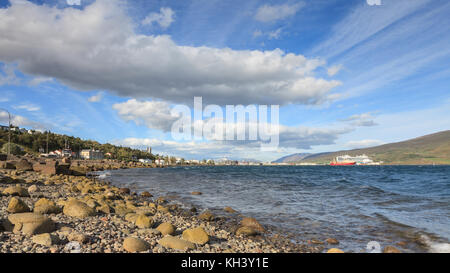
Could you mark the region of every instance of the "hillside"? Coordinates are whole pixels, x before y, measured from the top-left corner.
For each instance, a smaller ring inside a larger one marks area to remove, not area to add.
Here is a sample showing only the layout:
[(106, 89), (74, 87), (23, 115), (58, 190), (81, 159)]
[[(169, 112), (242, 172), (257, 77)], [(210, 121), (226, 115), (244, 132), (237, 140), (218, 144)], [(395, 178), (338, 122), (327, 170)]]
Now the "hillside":
[[(127, 147), (116, 146), (108, 143), (102, 144), (96, 141), (88, 140), (83, 140), (77, 137), (57, 134), (49, 132), (48, 135), (48, 150), (51, 151), (64, 148), (66, 144), (75, 152), (79, 152), (83, 149), (90, 149), (92, 148), (97, 149), (105, 153), (111, 153), (111, 159), (130, 160), (134, 157), (155, 159), (155, 156), (144, 151)], [(24, 150), (23, 153), (28, 153), (38, 155), (40, 149), (46, 150), (47, 146), (47, 132), (43, 133), (36, 131), (31, 134), (18, 131), (13, 131), (11, 134), (11, 143), (19, 145)], [(9, 142), (8, 141), (8, 131), (0, 130), (0, 147)]]
[(362, 154), (366, 154), (375, 161), (382, 161), (388, 164), (450, 164), (450, 130), (444, 131), (420, 137), (405, 141), (387, 144), (369, 148), (348, 150), (327, 153), (315, 154), (308, 156), (297, 162), (329, 163), (333, 158), (339, 155), (348, 154), (353, 156)]
[(294, 154), (283, 157), (280, 158), (275, 161), (272, 162), (274, 163), (288, 163), (297, 162), (302, 160), (306, 157), (311, 155), (313, 154), (307, 153), (298, 153)]

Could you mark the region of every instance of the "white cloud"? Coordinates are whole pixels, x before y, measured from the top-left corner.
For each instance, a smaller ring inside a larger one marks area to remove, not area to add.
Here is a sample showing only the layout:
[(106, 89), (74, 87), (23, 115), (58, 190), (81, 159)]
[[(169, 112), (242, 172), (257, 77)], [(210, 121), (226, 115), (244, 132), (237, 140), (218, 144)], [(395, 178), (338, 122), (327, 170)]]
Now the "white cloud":
[(49, 82), (53, 80), (52, 78), (46, 77), (35, 77), (29, 81), (28, 84), (32, 86), (36, 86), (46, 82)]
[(329, 145), (334, 144), (340, 135), (348, 133), (354, 130), (350, 127), (344, 128), (320, 128), (300, 127), (284, 126), (280, 126), (280, 146), (301, 149), (310, 149), (314, 146), (321, 145)]
[(282, 29), (280, 28), (277, 29), (268, 33), (267, 35), (269, 39), (279, 39), (281, 34)]
[(345, 146), (352, 149), (363, 148), (372, 147), (384, 144), (382, 141), (373, 139), (364, 139), (366, 140), (350, 141), (345, 144)]
[(254, 17), (257, 21), (266, 22), (271, 22), (284, 19), (291, 16), (295, 15), (304, 5), (304, 3), (300, 2), (295, 4), (289, 5), (290, 4), (274, 5), (267, 5), (267, 4), (259, 7)]
[[(411, 1), (399, 0), (395, 1), (383, 2), (382, 6), (374, 8), (362, 5), (340, 23), (329, 39), (321, 45), (312, 53), (332, 57), (338, 57), (335, 61), (344, 64), (347, 70), (353, 73), (347, 79), (343, 78), (346, 85), (346, 90), (342, 98), (361, 96), (369, 92), (382, 92), (383, 88), (404, 80), (408, 83), (409, 92), (415, 92), (413, 85), (418, 90), (431, 84), (435, 81), (433, 77), (445, 77), (445, 71), (436, 67), (438, 67), (450, 59), (450, 48), (446, 45), (450, 44), (450, 37), (446, 28), (442, 28), (442, 22), (448, 21), (447, 15), (450, 11), (450, 2), (439, 2), (434, 5), (426, 5), (430, 2), (425, 0)], [(380, 50), (380, 48), (389, 48), (389, 50)]]
[(138, 148), (150, 146), (157, 153), (161, 153), (198, 159), (209, 158), (232, 158), (237, 159), (244, 158), (248, 158), (264, 160), (273, 160), (281, 156), (292, 153), (298, 152), (298, 149), (309, 149), (313, 146), (334, 144), (336, 139), (342, 134), (348, 133), (351, 129), (310, 128), (304, 127), (298, 127), (280, 126), (280, 144), (278, 150), (269, 152), (264, 152), (260, 150), (261, 141), (201, 141), (177, 142), (169, 140), (162, 140), (151, 138), (129, 138), (113, 141), (114, 144)]
[(81, 5), (81, 0), (66, 0), (66, 3), (69, 5)]
[(180, 116), (171, 114), (171, 109), (169, 104), (165, 102), (157, 101), (139, 101), (135, 99), (131, 99), (125, 102), (114, 104), (113, 109), (117, 110), (120, 117), (127, 121), (134, 121), (138, 125), (144, 125), (152, 129), (157, 129), (166, 132), (170, 131), (173, 122), (180, 118)]
[(341, 65), (334, 65), (336, 66), (332, 66), (328, 68), (327, 73), (330, 77), (331, 77), (335, 75), (341, 70), (343, 66)]
[(169, 27), (174, 21), (174, 17), (175, 13), (174, 12), (171, 8), (165, 7), (161, 7), (160, 9), (160, 13), (153, 12), (143, 19), (142, 24), (145, 25), (151, 25), (155, 23), (159, 24), (164, 29)]
[[(108, 90), (118, 95), (126, 97), (161, 99), (179, 103), (192, 102), (194, 95), (203, 97), (208, 103), (227, 104), (285, 104), (289, 103), (310, 104), (318, 104), (337, 98), (331, 91), (341, 82), (314, 77), (315, 70), (326, 63), (320, 59), (308, 59), (304, 56), (284, 52), (278, 49), (270, 51), (221, 49), (208, 47), (179, 46), (168, 36), (148, 36), (135, 33), (132, 21), (124, 11), (118, 0), (98, 0), (82, 10), (70, 8), (61, 9), (44, 5), (39, 5), (28, 2), (18, 5), (13, 1), (11, 6), (0, 10), (0, 61), (17, 63), (20, 71), (28, 74), (54, 78), (63, 83), (79, 90)], [(29, 21), (40, 22), (31, 28)]]
[(97, 94), (90, 97), (88, 99), (89, 102), (97, 102), (101, 101), (102, 97), (103, 99), (103, 94), (101, 92), (97, 93)]
[(369, 127), (379, 125), (373, 120), (374, 118), (372, 114), (373, 113), (362, 113), (364, 114), (359, 114), (353, 115), (343, 120), (346, 121), (350, 121), (353, 126), (362, 126)]
[[(42, 124), (44, 123), (37, 122), (30, 120), (27, 118), (19, 115), (15, 115), (11, 114), (11, 124), (22, 128), (30, 128), (42, 131), (46, 130), (46, 128), (49, 128), (48, 125)], [(7, 111), (0, 110), (0, 123), (8, 125), (9, 120)]]
[(376, 5), (381, 5), (381, 0), (366, 0), (367, 4), (371, 6)]
[[(258, 38), (262, 37), (266, 38), (270, 40), (275, 39), (279, 39), (281, 36), (282, 32), (282, 28), (278, 28), (278, 29), (272, 31), (264, 32), (260, 31), (262, 30), (255, 30), (253, 33), (253, 38)], [(262, 45), (264, 44), (263, 42)]]
[[(324, 56), (328, 59), (343, 53), (348, 50), (366, 41), (372, 36), (384, 30), (391, 25), (421, 8), (431, 0), (419, 0), (415, 1), (405, 0), (397, 0), (388, 2), (379, 8), (375, 8), (365, 5), (359, 5), (342, 20), (333, 27), (330, 36), (325, 40), (314, 48), (311, 54), (317, 54)], [(410, 31), (416, 31), (414, 27), (409, 26)]]
[(262, 36), (263, 34), (261, 30), (255, 30), (253, 33), (253, 37), (256, 38)]
[(35, 111), (39, 111), (41, 108), (40, 107), (33, 104), (23, 104), (19, 105), (13, 106), (15, 109), (19, 109), (28, 111), (32, 112)]
[(0, 69), (0, 86), (3, 85), (12, 85), (20, 83), (20, 82), (19, 78), (16, 77), (15, 70), (15, 66), (13, 65), (4, 64), (3, 66), (4, 67)]

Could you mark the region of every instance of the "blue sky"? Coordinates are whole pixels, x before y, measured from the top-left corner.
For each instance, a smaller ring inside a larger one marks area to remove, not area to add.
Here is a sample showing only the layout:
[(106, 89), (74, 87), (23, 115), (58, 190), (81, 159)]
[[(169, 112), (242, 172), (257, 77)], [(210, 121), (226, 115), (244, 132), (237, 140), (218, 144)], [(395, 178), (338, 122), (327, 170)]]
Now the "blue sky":
[[(398, 0), (232, 1), (110, 1), (58, 0), (48, 1), (0, 0), (0, 108), (7, 108), (14, 116), (14, 122), (22, 127), (44, 129), (88, 139), (136, 147), (152, 146), (155, 152), (191, 158), (248, 158), (272, 160), (290, 153), (331, 151), (372, 146), (450, 129), (450, 34), (450, 2), (442, 0)], [(205, 142), (174, 142), (168, 129), (174, 120), (169, 109), (175, 104), (192, 105), (194, 96), (202, 96), (206, 104), (280, 104), (280, 145), (277, 151), (262, 152), (254, 144)], [(6, 121), (4, 113), (0, 113), (1, 123)]]

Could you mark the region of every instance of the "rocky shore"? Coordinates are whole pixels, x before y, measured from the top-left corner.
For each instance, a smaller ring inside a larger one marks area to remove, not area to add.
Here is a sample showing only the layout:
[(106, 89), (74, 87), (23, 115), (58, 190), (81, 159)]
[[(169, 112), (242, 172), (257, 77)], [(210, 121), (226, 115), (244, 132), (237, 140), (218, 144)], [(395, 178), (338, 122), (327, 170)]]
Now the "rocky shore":
[[(286, 236), (268, 231), (256, 219), (242, 216), (237, 221), (232, 218), (214, 216), (210, 211), (198, 211), (194, 208), (187, 210), (169, 202), (163, 197), (152, 196), (150, 192), (135, 193), (126, 188), (118, 188), (105, 181), (77, 174), (49, 173), (31, 168), (23, 161), (27, 159), (20, 159), (21, 164), (10, 164), (16, 167), (0, 169), (0, 252), (51, 253), (71, 252), (92, 253), (141, 252), (152, 253), (178, 252), (205, 253), (261, 253), (294, 252), (298, 253), (313, 252), (341, 252), (333, 247), (340, 243), (332, 238), (323, 241), (307, 242), (303, 244), (295, 244)], [(111, 164), (98, 164), (97, 170), (108, 169)], [(227, 207), (223, 210), (231, 214), (236, 212), (231, 208)], [(22, 168), (25, 164), (29, 168)], [(73, 164), (68, 162), (60, 164)], [(4, 167), (9, 164), (2, 163)]]

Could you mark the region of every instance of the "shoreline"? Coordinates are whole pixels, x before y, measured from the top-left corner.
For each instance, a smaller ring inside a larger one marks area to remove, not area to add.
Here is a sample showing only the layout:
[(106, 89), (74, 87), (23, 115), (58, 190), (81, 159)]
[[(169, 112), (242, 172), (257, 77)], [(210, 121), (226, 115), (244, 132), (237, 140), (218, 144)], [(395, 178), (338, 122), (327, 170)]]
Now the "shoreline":
[[(206, 213), (202, 213), (180, 208), (161, 197), (153, 197), (149, 193), (138, 195), (124, 188), (114, 187), (111, 183), (93, 178), (63, 174), (44, 174), (31, 170), (26, 171), (7, 169), (0, 169), (1, 201), (0, 205), (1, 219), (1, 228), (0, 252), (27, 253), (61, 253), (74, 251), (70, 242), (76, 242), (76, 251), (88, 253), (107, 253), (130, 252), (163, 253), (181, 252), (196, 253), (318, 253), (334, 246), (321, 242), (309, 244), (294, 244), (285, 236), (268, 232), (254, 218), (247, 218), (247, 222), (238, 223)], [(34, 218), (30, 229), (29, 221), (21, 218)], [(198, 235), (203, 239), (198, 241)]]
[[(241, 218), (246, 214), (256, 218), (271, 232), (284, 235), (295, 243), (309, 245), (314, 244), (321, 245), (324, 251), (333, 246), (326, 242), (330, 237), (339, 239), (340, 243), (336, 246), (347, 252), (368, 252), (365, 246), (368, 241), (379, 241), (384, 246), (394, 246), (407, 253), (422, 253), (440, 251), (436, 250), (436, 245), (448, 245), (448, 239), (443, 235), (415, 225), (410, 225), (387, 218), (383, 214), (372, 216), (372, 220), (360, 223), (362, 229), (367, 229), (366, 233), (361, 233), (357, 230), (352, 233), (334, 232), (329, 229), (314, 229), (311, 224), (309, 228), (298, 228), (291, 226), (296, 224), (295, 220), (283, 226), (285, 219), (271, 215), (265, 214), (264, 210), (254, 211), (245, 209), (245, 205), (252, 206), (252, 204), (242, 204), (233, 199), (224, 198), (224, 194), (217, 192), (209, 186), (217, 182), (213, 177), (209, 177), (213, 182), (208, 184), (190, 183), (176, 184), (181, 182), (177, 171), (170, 171), (170, 167), (166, 170), (121, 170), (109, 172), (111, 175), (104, 178), (119, 187), (130, 187), (138, 192), (150, 190), (175, 202), (188, 210), (191, 206), (210, 210), (215, 214), (225, 216), (230, 222), (235, 218)], [(371, 226), (376, 220), (381, 228), (376, 232), (386, 232), (391, 235), (379, 237)], [(235, 215), (223, 212), (223, 207), (228, 205), (239, 210)], [(193, 168), (203, 174), (202, 168), (173, 166), (175, 169), (180, 168), (184, 169)], [(192, 195), (192, 191), (202, 191), (201, 195)], [(231, 172), (240, 166), (229, 166)], [(193, 173), (188, 172), (187, 176), (192, 177)], [(227, 190), (218, 184), (221, 190)], [(241, 167), (242, 171), (246, 172), (246, 168)], [(316, 219), (311, 214), (309, 219)], [(206, 171), (207, 174), (215, 171)], [(329, 227), (334, 225), (328, 222)], [(217, 166), (209, 166), (213, 169)], [(207, 182), (202, 175), (204, 182)]]

